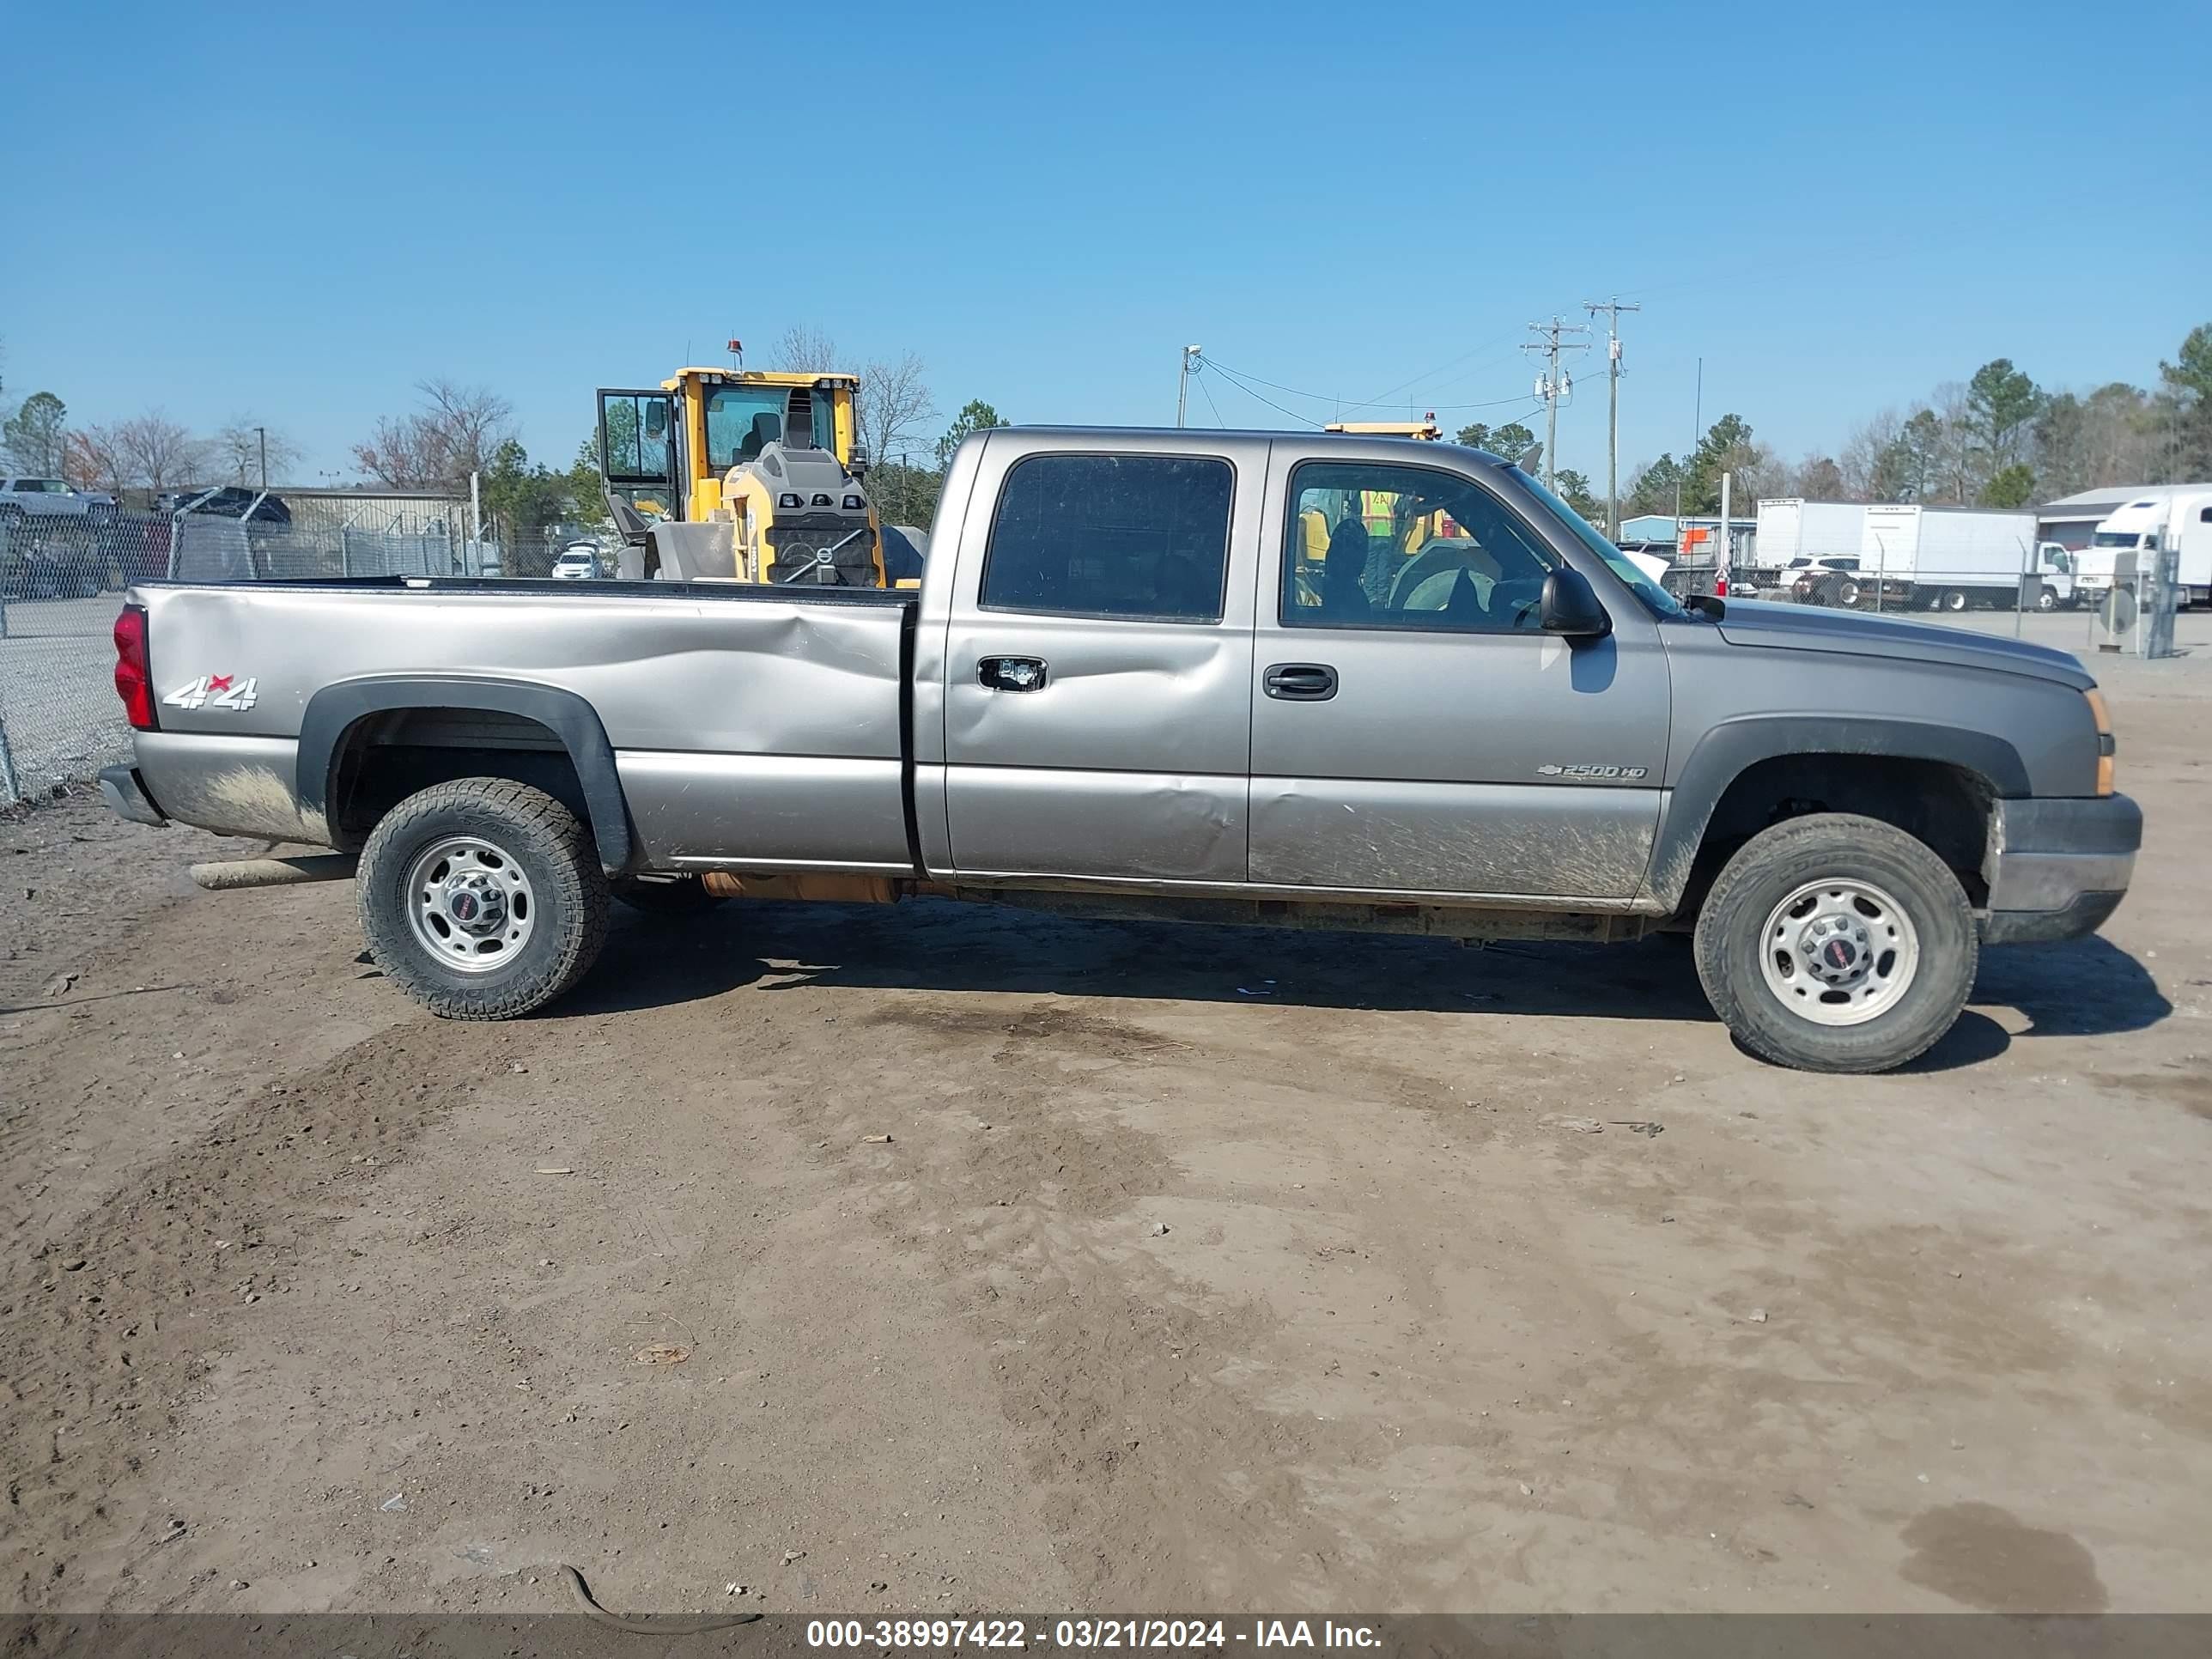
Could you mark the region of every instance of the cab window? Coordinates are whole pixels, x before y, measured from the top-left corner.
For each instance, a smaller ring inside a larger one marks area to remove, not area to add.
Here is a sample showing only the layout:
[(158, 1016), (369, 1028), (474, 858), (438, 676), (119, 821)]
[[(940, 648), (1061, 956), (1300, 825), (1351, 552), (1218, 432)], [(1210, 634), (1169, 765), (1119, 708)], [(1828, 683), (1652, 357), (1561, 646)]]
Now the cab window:
[(1291, 626), (1387, 628), (1485, 633), (1537, 632), (1543, 582), (1557, 562), (1527, 525), (1463, 477), (1425, 467), (1380, 463), (1313, 462), (1297, 466), (1291, 476), (1288, 537), (1283, 556), (1280, 621)]
[[(755, 459), (766, 443), (783, 441), (788, 387), (719, 386), (708, 390), (705, 399), (706, 445), (710, 465), (719, 470)], [(822, 394), (812, 400), (811, 435), (815, 447), (834, 450), (834, 405), (830, 397)]]
[(1010, 469), (998, 501), (981, 580), (980, 603), (986, 609), (1198, 623), (1218, 623), (1223, 613), (1233, 472), (1218, 459), (1136, 454), (1028, 456)]

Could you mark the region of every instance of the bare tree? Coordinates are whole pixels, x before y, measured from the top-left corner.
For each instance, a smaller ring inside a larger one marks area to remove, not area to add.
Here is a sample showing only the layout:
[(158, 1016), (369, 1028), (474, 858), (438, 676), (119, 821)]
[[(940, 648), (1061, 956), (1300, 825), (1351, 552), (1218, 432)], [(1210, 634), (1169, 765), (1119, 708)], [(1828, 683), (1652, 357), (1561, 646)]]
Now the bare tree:
[(1851, 498), (1842, 468), (1833, 458), (1816, 453), (1807, 456), (1788, 476), (1790, 493), (1808, 501), (1838, 501)]
[(1936, 387), (1929, 402), (1941, 425), (1941, 435), (1936, 452), (1936, 466), (1929, 494), (1933, 501), (1949, 505), (1967, 505), (1975, 501), (1983, 481), (1983, 468), (1973, 436), (1967, 388), (1960, 382), (1946, 382)]
[(1769, 445), (1755, 439), (1732, 444), (1722, 452), (1717, 471), (1731, 473), (1731, 514), (1748, 512), (1760, 497), (1779, 495), (1790, 483), (1790, 469)]
[(840, 356), (836, 342), (817, 325), (795, 324), (787, 327), (779, 337), (775, 350), (777, 368), (789, 371), (818, 374), (836, 370), (840, 366)]
[(155, 493), (200, 481), (210, 463), (210, 447), (158, 410), (109, 428), (108, 434), (123, 483), (143, 488)]
[(865, 368), (856, 401), (858, 435), (873, 459), (881, 464), (914, 442), (915, 427), (937, 414), (925, 377), (925, 367), (919, 356), (910, 351), (895, 362), (872, 361)]
[(1881, 499), (1883, 487), (1893, 463), (1894, 447), (1905, 427), (1905, 417), (1894, 406), (1883, 408), (1855, 428), (1846, 440), (1838, 459), (1846, 501), (1873, 501)]
[(515, 436), (512, 404), (489, 388), (465, 386), (439, 378), (417, 384), (425, 406), (404, 416), (380, 417), (370, 439), (354, 447), (353, 454), (362, 467), (386, 485), (398, 489), (457, 488), (473, 472), (487, 471), (499, 449)]
[(2157, 477), (2166, 450), (2156, 399), (2139, 386), (2113, 381), (2082, 397), (2064, 392), (2050, 398), (2037, 420), (2033, 453), (2039, 495), (2046, 500), (2095, 487), (2152, 482)]
[(256, 422), (250, 414), (234, 418), (216, 435), (213, 446), (226, 476), (240, 486), (259, 487), (264, 483), (263, 463), (265, 453), (267, 478), (280, 481), (298, 465), (301, 459), (301, 449), (280, 430)]
[(64, 440), (63, 476), (77, 489), (104, 490), (112, 494), (118, 493), (129, 485), (113, 427), (95, 425), (67, 429)]

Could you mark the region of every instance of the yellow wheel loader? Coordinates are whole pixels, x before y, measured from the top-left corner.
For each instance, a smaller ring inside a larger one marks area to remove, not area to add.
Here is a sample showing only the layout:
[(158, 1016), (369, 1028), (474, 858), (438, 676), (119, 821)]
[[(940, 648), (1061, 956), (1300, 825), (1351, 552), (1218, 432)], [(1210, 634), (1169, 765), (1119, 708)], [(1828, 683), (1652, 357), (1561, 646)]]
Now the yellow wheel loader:
[(608, 504), (626, 544), (618, 562), (623, 577), (867, 586), (884, 586), (881, 528), (863, 483), (868, 459), (855, 440), (854, 402), (860, 381), (852, 374), (684, 368), (655, 390), (601, 388), (598, 393), (600, 470)]

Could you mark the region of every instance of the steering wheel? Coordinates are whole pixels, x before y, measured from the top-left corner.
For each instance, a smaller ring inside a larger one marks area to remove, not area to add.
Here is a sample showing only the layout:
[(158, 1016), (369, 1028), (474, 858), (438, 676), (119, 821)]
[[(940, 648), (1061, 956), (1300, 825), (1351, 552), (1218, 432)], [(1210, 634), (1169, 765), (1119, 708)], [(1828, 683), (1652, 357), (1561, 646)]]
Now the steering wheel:
[(1540, 628), (1541, 584), (1523, 579), (1499, 582), (1492, 594), (1492, 614), (1509, 617), (1508, 626), (1511, 631), (1536, 631)]

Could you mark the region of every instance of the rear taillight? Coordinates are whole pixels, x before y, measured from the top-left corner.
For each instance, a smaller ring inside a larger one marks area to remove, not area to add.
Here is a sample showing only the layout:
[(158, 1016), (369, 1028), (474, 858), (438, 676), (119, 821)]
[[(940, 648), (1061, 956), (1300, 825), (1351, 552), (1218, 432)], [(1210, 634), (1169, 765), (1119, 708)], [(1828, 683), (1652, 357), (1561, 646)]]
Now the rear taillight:
[(153, 731), (158, 726), (149, 659), (147, 612), (143, 606), (131, 605), (123, 608), (114, 625), (113, 638), (118, 656), (113, 677), (116, 690), (125, 706), (128, 723), (137, 731)]

